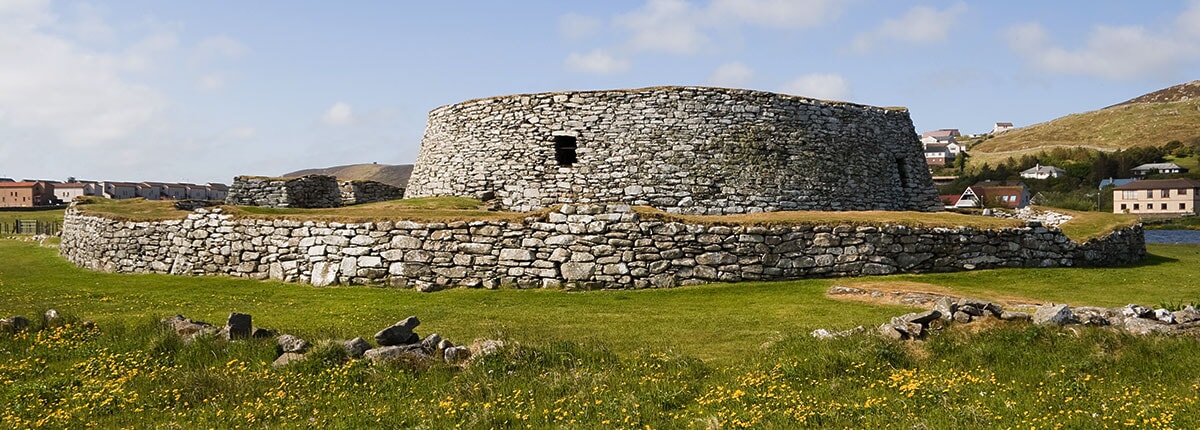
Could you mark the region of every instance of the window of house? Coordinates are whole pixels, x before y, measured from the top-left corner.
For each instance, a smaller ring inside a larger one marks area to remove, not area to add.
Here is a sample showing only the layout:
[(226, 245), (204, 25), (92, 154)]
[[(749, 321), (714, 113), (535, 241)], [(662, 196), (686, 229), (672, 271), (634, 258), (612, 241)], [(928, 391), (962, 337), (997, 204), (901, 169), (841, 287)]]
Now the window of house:
[(1184, 188), (1185, 189), (1179, 189), (1177, 190), (1177, 194), (1181, 196), (1185, 196), (1188, 195), (1188, 189)]
[(1170, 196), (1170, 190), (1168, 189), (1165, 189), (1161, 190), (1161, 197), (1164, 198), (1169, 198)]
[(1140, 204), (1136, 203), (1133, 205), (1133, 209), (1136, 210), (1140, 210)]
[(577, 139), (573, 136), (554, 136), (555, 154), (556, 163), (560, 166), (569, 167), (577, 162)]
[(1123, 202), (1120, 206), (1121, 210), (1127, 210), (1127, 205), (1124, 203)]
[(1179, 203), (1179, 210), (1183, 211), (1186, 210), (1186, 203)]
[(1167, 205), (1166, 203), (1162, 203), (1160, 207), (1162, 211), (1163, 210), (1167, 210)]
[(1126, 200), (1132, 200), (1136, 199), (1136, 191), (1128, 190), (1124, 190), (1126, 191), (1122, 191), (1122, 198)]
[(1146, 190), (1146, 198), (1153, 198), (1153, 190)]

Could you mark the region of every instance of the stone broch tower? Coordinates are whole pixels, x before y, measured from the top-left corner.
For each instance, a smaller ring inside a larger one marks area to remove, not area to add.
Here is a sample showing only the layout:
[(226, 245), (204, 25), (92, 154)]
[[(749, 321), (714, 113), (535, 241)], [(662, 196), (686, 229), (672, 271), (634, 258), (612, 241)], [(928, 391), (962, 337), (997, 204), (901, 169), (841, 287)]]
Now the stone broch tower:
[(513, 95), (473, 100), (434, 109), (431, 113), (405, 197), (453, 195), (497, 199), (503, 209), (522, 211), (535, 210), (565, 203), (623, 202), (687, 214), (725, 214), (788, 210), (893, 210), (938, 211), (941, 207), (907, 110), (818, 100), (758, 91), (700, 87), (656, 87), (630, 90), (590, 91)]

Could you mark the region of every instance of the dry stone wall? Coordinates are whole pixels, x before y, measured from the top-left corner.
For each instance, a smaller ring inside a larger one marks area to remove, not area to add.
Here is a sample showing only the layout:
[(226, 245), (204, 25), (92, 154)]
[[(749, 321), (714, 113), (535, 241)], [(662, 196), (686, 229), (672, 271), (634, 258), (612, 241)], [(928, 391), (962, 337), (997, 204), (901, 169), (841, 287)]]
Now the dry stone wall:
[(342, 192), (335, 177), (327, 175), (308, 175), (296, 178), (275, 178), (252, 176), (239, 176), (234, 179), (225, 200), (226, 204), (252, 206), (306, 208), (321, 208), (338, 207), (342, 205)]
[(404, 197), (404, 189), (392, 185), (368, 180), (344, 181), (341, 185), (342, 205), (350, 205), (386, 201), (400, 199)]
[(537, 210), (560, 204), (621, 202), (688, 214), (722, 214), (788, 210), (901, 210), (936, 211), (942, 208), (907, 110), (831, 102), (757, 91), (699, 87), (658, 87), (641, 89), (514, 95), (468, 101), (435, 109), (430, 113), (421, 148), (405, 194), (410, 197), (449, 195), (498, 199), (501, 208), (517, 211)]
[(199, 209), (182, 221), (132, 222), (89, 216), (70, 208), (65, 218), (60, 253), (79, 266), (110, 272), (165, 273), (184, 275), (218, 275), (305, 282), (320, 286), (334, 284), (382, 284), (430, 290), (459, 286), (492, 288), (505, 285), (527, 288), (570, 286), (585, 288), (654, 288), (722, 281), (769, 280), (950, 271), (1011, 267), (1112, 266), (1139, 261), (1147, 254), (1140, 225), (1080, 244), (1058, 231), (1035, 224), (1022, 228), (983, 230), (968, 228), (857, 227), (829, 225), (777, 226), (773, 227), (704, 225), (660, 220), (634, 212), (627, 205), (567, 205), (543, 215), (526, 217), (523, 221), (419, 222), (401, 220), (350, 224), (311, 221), (235, 219), (217, 209)]

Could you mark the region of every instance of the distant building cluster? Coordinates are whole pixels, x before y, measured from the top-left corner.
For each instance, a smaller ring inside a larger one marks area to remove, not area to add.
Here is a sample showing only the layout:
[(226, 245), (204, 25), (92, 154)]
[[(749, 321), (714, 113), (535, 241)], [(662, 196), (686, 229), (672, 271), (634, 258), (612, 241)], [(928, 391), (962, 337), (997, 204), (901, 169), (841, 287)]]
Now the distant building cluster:
[[(922, 133), (920, 140), (923, 144), (926, 162), (931, 167), (938, 167), (952, 165), (957, 158), (966, 153), (966, 146), (956, 139), (962, 136), (958, 129), (945, 128)], [(996, 135), (1014, 129), (1012, 122), (996, 122), (990, 134)], [(982, 135), (976, 134), (967, 137), (979, 137)]]
[(47, 206), (68, 203), (81, 196), (94, 196), (114, 199), (143, 198), (147, 200), (224, 200), (228, 192), (228, 186), (220, 183), (197, 184), (185, 183), (95, 181), (78, 181), (70, 179), (66, 182), (46, 180), (24, 180), (18, 181), (8, 178), (0, 178), (0, 207), (24, 207)]

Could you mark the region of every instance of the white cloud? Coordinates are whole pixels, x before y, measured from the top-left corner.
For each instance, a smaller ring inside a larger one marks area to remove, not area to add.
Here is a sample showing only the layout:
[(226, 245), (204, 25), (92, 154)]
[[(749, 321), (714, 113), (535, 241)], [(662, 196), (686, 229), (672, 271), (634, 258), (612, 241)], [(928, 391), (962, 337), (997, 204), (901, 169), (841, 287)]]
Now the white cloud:
[(959, 2), (943, 10), (939, 10), (928, 6), (917, 6), (910, 9), (900, 17), (886, 20), (873, 30), (856, 36), (852, 44), (854, 51), (862, 53), (868, 52), (876, 48), (880, 45), (898, 41), (915, 44), (928, 44), (941, 42), (948, 39), (951, 31), (955, 26), (955, 21), (968, 10), (966, 4)]
[(1186, 36), (1200, 38), (1200, 0), (1192, 0), (1188, 9), (1183, 12), (1177, 19), (1176, 23), (1176, 27), (1182, 31)]
[(706, 12), (714, 20), (734, 20), (741, 23), (768, 27), (798, 29), (818, 26), (839, 16), (846, 2), (839, 0), (713, 0)]
[(223, 58), (238, 58), (244, 55), (248, 50), (243, 44), (232, 38), (224, 35), (219, 35), (206, 38), (197, 43), (195, 50), (196, 58), (201, 61), (206, 61)]
[(615, 57), (603, 50), (597, 49), (586, 54), (572, 53), (566, 58), (565, 63), (568, 68), (572, 70), (603, 75), (608, 75), (625, 72), (630, 68), (630, 62), (625, 59)]
[(46, 146), (65, 145), (72, 147), (88, 147), (127, 138), (139, 132), (155, 127), (165, 103), (163, 96), (152, 88), (129, 80), (121, 73), (146, 68), (161, 54), (172, 47), (167, 36), (153, 35), (136, 43), (121, 53), (91, 50), (50, 30), (56, 23), (44, 1), (4, 2), (0, 9), (0, 113), (0, 128), (8, 128), (35, 136)]
[(697, 7), (684, 0), (648, 0), (641, 7), (629, 13), (616, 17), (615, 22), (621, 28), (629, 32), (628, 45), (631, 50), (688, 54), (697, 53), (715, 39), (714, 31), (747, 26), (792, 29), (815, 27), (836, 18), (845, 6), (845, 1), (829, 0), (714, 0), (704, 7)]
[(701, 27), (707, 24), (703, 13), (684, 0), (649, 0), (640, 9), (616, 18), (617, 25), (631, 32), (629, 42), (632, 49), (639, 51), (653, 51), (680, 54), (694, 53), (707, 43), (708, 37), (701, 31)]
[(220, 74), (215, 73), (202, 76), (197, 83), (204, 89), (207, 90), (215, 90), (223, 87), (226, 82), (225, 77)]
[(722, 64), (716, 68), (707, 80), (708, 84), (717, 86), (739, 88), (749, 85), (753, 77), (754, 71), (747, 66), (739, 62), (730, 62)]
[(321, 119), (324, 124), (335, 126), (345, 126), (353, 123), (354, 119), (350, 105), (344, 102), (338, 101), (325, 111)]
[(1116, 80), (1131, 79), (1140, 77), (1172, 75), (1180, 72), (1184, 65), (1200, 61), (1200, 1), (1193, 0), (1177, 18), (1174, 26), (1153, 30), (1140, 26), (1093, 26), (1082, 46), (1072, 49), (1056, 45), (1047, 29), (1038, 23), (1022, 23), (1010, 27), (1003, 33), (1009, 48), (1034, 69), (1055, 74), (1093, 76)]
[(559, 17), (558, 27), (559, 33), (568, 39), (573, 40), (582, 39), (591, 36), (601, 29), (602, 23), (599, 19), (574, 13), (569, 13)]
[(241, 140), (250, 140), (257, 137), (257, 131), (254, 127), (243, 126), (241, 127), (236, 127), (225, 130), (218, 136), (222, 139)]
[(7, 0), (0, 3), (0, 29), (7, 29), (6, 33), (14, 33), (22, 31), (32, 31), (55, 22), (54, 16), (49, 12), (49, 0)]
[[(644, 52), (657, 52), (691, 56), (706, 50), (716, 50), (717, 42), (725, 40), (747, 27), (760, 27), (793, 30), (820, 26), (838, 17), (848, 3), (841, 0), (712, 0), (706, 4), (697, 5), (687, 0), (647, 0), (636, 9), (613, 17), (608, 30), (616, 32), (619, 44), (595, 50), (588, 54), (571, 53), (566, 60), (571, 69), (596, 73), (615, 73), (629, 68), (629, 59), (614, 56), (613, 51), (629, 55)], [(567, 15), (559, 19), (560, 32), (569, 40), (585, 33), (576, 27), (592, 32), (596, 21), (577, 15)]]
[(845, 78), (837, 74), (806, 74), (798, 77), (785, 84), (780, 90), (784, 93), (812, 98), (830, 100), (844, 100), (849, 94), (849, 83)]

